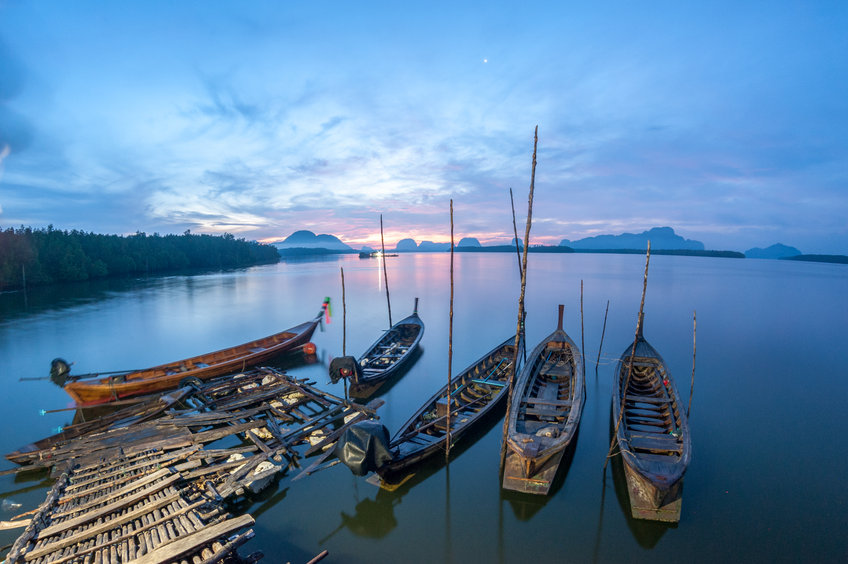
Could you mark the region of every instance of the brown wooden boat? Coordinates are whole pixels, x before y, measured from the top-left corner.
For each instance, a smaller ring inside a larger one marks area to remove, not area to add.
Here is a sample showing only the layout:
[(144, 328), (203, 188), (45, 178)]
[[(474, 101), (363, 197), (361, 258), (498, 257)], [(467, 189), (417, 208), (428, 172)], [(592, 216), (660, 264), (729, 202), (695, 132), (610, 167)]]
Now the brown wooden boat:
[(90, 406), (177, 388), (181, 382), (194, 378), (202, 380), (239, 371), (268, 361), (274, 357), (302, 346), (308, 342), (325, 313), (325, 307), (311, 320), (281, 332), (247, 343), (179, 361), (127, 373), (119, 373), (104, 377), (95, 374), (90, 378), (76, 378), (67, 374), (63, 389), (80, 405)]
[(581, 351), (563, 329), (563, 306), (559, 305), (558, 329), (544, 339), (531, 353), (515, 384), (508, 423), (507, 448), (502, 488), (522, 492), (546, 495), (549, 491), (565, 451), (577, 433), (585, 398), (584, 366)]
[(627, 482), (633, 518), (673, 522), (678, 522), (680, 518), (683, 476), (691, 458), (691, 441), (687, 417), (677, 389), (662, 357), (643, 337), (641, 318), (634, 353), (632, 344), (625, 349), (616, 367), (612, 405), (613, 427), (621, 418), (615, 437), (619, 448)]

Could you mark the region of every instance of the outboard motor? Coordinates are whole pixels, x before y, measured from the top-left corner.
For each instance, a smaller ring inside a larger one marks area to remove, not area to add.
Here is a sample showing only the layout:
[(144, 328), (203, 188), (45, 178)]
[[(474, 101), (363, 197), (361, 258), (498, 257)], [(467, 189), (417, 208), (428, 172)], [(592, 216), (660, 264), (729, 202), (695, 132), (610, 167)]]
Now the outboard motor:
[(366, 420), (354, 424), (347, 428), (337, 442), (333, 452), (342, 462), (348, 466), (355, 475), (363, 476), (371, 471), (375, 471), (393, 459), (392, 455), (388, 448), (390, 440), (388, 431), (385, 426), (376, 421)]
[(51, 361), (50, 378), (53, 383), (60, 387), (64, 387), (70, 372), (70, 363), (61, 358), (56, 358)]
[(329, 373), (331, 380), (334, 384), (343, 378), (355, 383), (359, 381), (362, 375), (362, 369), (355, 358), (351, 356), (344, 356), (333, 359), (330, 364)]

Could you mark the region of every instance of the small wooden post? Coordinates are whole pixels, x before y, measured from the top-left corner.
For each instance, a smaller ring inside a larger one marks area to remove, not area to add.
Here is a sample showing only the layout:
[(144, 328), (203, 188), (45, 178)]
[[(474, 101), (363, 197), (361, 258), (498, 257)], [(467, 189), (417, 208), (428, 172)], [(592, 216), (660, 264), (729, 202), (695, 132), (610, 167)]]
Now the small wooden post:
[(519, 273), (519, 277), (523, 276), (522, 275), (521, 252), (519, 248), (517, 233), (517, 229), (515, 212), (513, 194), (511, 187), (509, 187), (512, 211), (512, 217), (514, 229), (514, 238), (517, 256)]
[[(632, 346), (628, 364), (628, 369), (624, 387), (624, 392), (626, 395), (633, 369), (633, 359), (638, 341), (642, 333), (642, 328), (645, 298), (648, 276), (648, 271), (650, 256), (650, 239), (647, 244), (646, 263), (644, 274), (642, 294), (640, 304), (636, 332)], [(617, 435), (623, 416), (624, 410), (623, 399), (620, 403), (620, 409), (608, 452), (604, 466), (604, 471), (614, 449), (617, 439)], [(620, 392), (620, 388), (615, 388), (612, 393), (617, 394)], [(616, 380), (621, 376), (616, 375)]]
[(387, 267), (383, 231), (383, 226), (382, 213), (380, 216), (381, 240), (382, 259), (383, 265), (384, 275), (384, 279), (386, 290), (388, 308), (389, 324), (390, 329), (392, 325), (391, 307), (388, 284), (387, 275)]
[(598, 354), (596, 362), (596, 378), (597, 376), (597, 368), (598, 368), (603, 344), (608, 313), (609, 307), (609, 299), (606, 305), (605, 315), (603, 324), (602, 333)]
[(445, 451), (446, 463), (449, 459), (451, 443), (451, 413), (452, 409), (451, 390), (452, 354), (453, 305), (454, 301), (454, 233), (453, 210), (453, 202), (451, 198), (450, 204), (451, 240), (450, 269), (450, 299), (449, 322), (448, 364), (447, 406), (446, 433), (446, 446)]
[(534, 132), (534, 146), (532, 158), (531, 175), (528, 202), (528, 212), (526, 223), (522, 264), (521, 288), (519, 300), (518, 317), (516, 332), (512, 370), (512, 374), (510, 378), (506, 412), (504, 420), (500, 458), (499, 473), (503, 473), (506, 454), (510, 415), (512, 404), (512, 399), (519, 355), (519, 347), (523, 337), (522, 333), (524, 318), (524, 308), (527, 266), (527, 255), (529, 244), (529, 238), (532, 221), (532, 213), (534, 190), (537, 148), (538, 140), (538, 125)]
[(687, 409), (687, 419), (689, 416), (693, 396), (695, 373), (696, 351), (696, 310), (693, 313), (693, 361), (689, 401)]
[(26, 278), (25, 265), (22, 265), (22, 281), (23, 289), (26, 290)]

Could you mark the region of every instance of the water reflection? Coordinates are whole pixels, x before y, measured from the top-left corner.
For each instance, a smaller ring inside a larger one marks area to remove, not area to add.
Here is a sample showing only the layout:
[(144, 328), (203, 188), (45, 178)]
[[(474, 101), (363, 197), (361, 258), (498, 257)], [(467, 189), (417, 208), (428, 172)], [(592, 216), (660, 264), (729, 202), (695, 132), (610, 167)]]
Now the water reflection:
[[(344, 511), (339, 512), (341, 523), (321, 541), (327, 540), (339, 531), (345, 528), (359, 537), (383, 538), (398, 525), (393, 509), (401, 503), (404, 496), (416, 486), (444, 469), (446, 479), (445, 490), (446, 509), (450, 507), (450, 465), (444, 460), (443, 451), (439, 451), (413, 467), (413, 473), (394, 485), (388, 485), (379, 488), (373, 499), (367, 498), (357, 502), (352, 515)], [(454, 461), (491, 430), (503, 417), (503, 407), (481, 419), (480, 424), (463, 437), (462, 441), (452, 447), (450, 460)], [(376, 476), (372, 475), (367, 481), (376, 481)], [(450, 527), (450, 521), (446, 515), (446, 527)]]

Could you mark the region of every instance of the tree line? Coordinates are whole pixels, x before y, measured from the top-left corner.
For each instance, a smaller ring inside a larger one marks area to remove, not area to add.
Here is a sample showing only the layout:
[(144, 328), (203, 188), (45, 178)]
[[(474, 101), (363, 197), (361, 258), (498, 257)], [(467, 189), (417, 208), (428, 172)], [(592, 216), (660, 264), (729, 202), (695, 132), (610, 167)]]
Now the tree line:
[(76, 230), (69, 231), (57, 230), (51, 225), (46, 228), (36, 229), (25, 227), (0, 230), (0, 290), (16, 289), (25, 286), (94, 279), (114, 276), (147, 274), (188, 269), (216, 269), (240, 267), (279, 261), (279, 256), (276, 247), (233, 237), (229, 232), (219, 236), (191, 234), (189, 230), (181, 235), (149, 235), (141, 231), (129, 236), (95, 234)]

